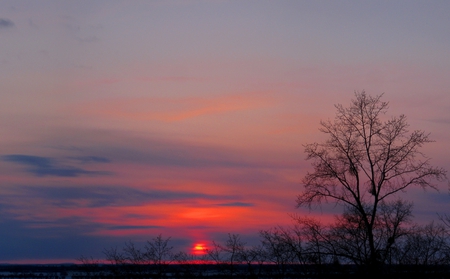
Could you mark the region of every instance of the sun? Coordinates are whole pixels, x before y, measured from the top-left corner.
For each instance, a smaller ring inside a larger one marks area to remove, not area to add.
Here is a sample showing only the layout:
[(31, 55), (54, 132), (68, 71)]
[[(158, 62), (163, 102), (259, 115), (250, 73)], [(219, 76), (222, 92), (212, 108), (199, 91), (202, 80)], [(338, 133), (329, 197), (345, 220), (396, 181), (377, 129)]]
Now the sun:
[(206, 246), (204, 243), (195, 243), (192, 249), (192, 253), (195, 255), (202, 255), (206, 254), (207, 247)]

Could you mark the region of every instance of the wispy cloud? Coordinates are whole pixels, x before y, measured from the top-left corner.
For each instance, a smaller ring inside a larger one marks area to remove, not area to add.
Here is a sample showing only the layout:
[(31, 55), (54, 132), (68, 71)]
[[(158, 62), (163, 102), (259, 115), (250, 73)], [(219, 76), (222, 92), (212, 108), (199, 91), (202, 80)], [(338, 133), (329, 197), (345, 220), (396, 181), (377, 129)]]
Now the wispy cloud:
[(108, 229), (113, 230), (130, 230), (143, 229), (147, 229), (164, 228), (161, 226), (157, 226), (151, 225), (147, 226), (131, 225), (121, 225), (117, 226), (114, 226), (108, 227)]
[(140, 206), (151, 203), (158, 202), (179, 202), (184, 200), (195, 199), (219, 200), (236, 198), (231, 196), (214, 195), (206, 194), (198, 192), (184, 191), (156, 190), (152, 189), (148, 190), (141, 190), (125, 186), (71, 186), (67, 187), (57, 186), (22, 186), (13, 188), (20, 193), (22, 197), (30, 197), (43, 199), (45, 203), (56, 207), (67, 208), (85, 207), (92, 208), (103, 207)]
[[(263, 167), (278, 167), (274, 162), (257, 160), (240, 151), (225, 147), (212, 145), (204, 145), (194, 144), (180, 140), (162, 139), (153, 137), (147, 138), (140, 138), (136, 136), (131, 136), (113, 131), (100, 135), (82, 129), (80, 130), (65, 130), (64, 134), (78, 134), (97, 142), (96, 144), (76, 152), (85, 152), (88, 154), (95, 154), (96, 159), (90, 156), (82, 157), (75, 157), (88, 162), (97, 163), (104, 158), (114, 163), (129, 163), (143, 165), (178, 167), (194, 168), (199, 167), (209, 168), (214, 167), (246, 168)], [(65, 144), (80, 144), (70, 142), (65, 139)], [(126, 141), (127, 145), (122, 144)]]
[(148, 121), (153, 120), (165, 122), (177, 122), (191, 119), (199, 117), (206, 116), (258, 109), (271, 106), (275, 103), (273, 99), (263, 92), (256, 93), (248, 92), (235, 95), (227, 95), (208, 98), (202, 97), (180, 98), (129, 98), (115, 101), (109, 100), (96, 103), (83, 103), (71, 108), (77, 112), (94, 116), (100, 117), (128, 119), (135, 121)]
[(431, 122), (439, 124), (450, 125), (450, 118), (435, 118), (433, 119), (425, 119), (425, 121)]
[(186, 82), (190, 81), (195, 82), (203, 82), (209, 80), (206, 78), (193, 77), (185, 76), (163, 76), (161, 77), (140, 77), (136, 78), (137, 81), (144, 82)]
[[(95, 87), (109, 85), (113, 85), (119, 83), (163, 83), (170, 83), (199, 82), (203, 82), (208, 81), (208, 78), (197, 77), (183, 76), (150, 76), (146, 77), (142, 77), (128, 78), (120, 77), (122, 78), (114, 77), (96, 78), (80, 81), (76, 85), (84, 87)], [(80, 67), (78, 64), (77, 68), (87, 68), (85, 67)]]
[[(25, 170), (34, 175), (39, 177), (46, 176), (69, 177), (75, 177), (83, 175), (93, 176), (104, 175), (110, 175), (110, 172), (102, 171), (91, 171), (76, 167), (60, 165), (54, 158), (45, 157), (29, 155), (17, 154), (13, 154), (9, 155), (5, 155), (1, 157), (4, 161), (16, 163), (22, 165), (29, 167)], [(101, 158), (95, 157), (81, 157), (81, 160), (96, 161), (102, 160)]]
[(225, 203), (217, 204), (217, 206), (230, 207), (253, 207), (254, 205), (253, 203), (237, 202), (228, 202), (230, 203)]
[(78, 157), (72, 157), (70, 158), (81, 162), (82, 163), (109, 163), (112, 161), (108, 158), (96, 156), (80, 156)]
[(0, 29), (3, 28), (9, 28), (14, 26), (15, 25), (14, 22), (8, 19), (2, 18), (0, 18)]

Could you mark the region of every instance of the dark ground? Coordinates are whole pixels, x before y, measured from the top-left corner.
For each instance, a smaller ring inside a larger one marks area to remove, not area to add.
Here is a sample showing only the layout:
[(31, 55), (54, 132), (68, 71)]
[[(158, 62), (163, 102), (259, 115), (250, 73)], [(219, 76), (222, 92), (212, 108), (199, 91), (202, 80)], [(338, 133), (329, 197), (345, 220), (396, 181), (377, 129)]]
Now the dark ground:
[(355, 266), (339, 266), (287, 265), (282, 267), (274, 265), (235, 265), (191, 264), (158, 266), (152, 265), (86, 265), (67, 264), (63, 265), (0, 265), (0, 278), (47, 279), (88, 279), (95, 278), (104, 279), (109, 278), (113, 279), (120, 278), (138, 279), (151, 278), (209, 278), (213, 279), (238, 278), (260, 279), (285, 278), (366, 278), (376, 278), (385, 279), (394, 278), (399, 279), (408, 278), (450, 278), (450, 266), (388, 266), (369, 272), (359, 269)]

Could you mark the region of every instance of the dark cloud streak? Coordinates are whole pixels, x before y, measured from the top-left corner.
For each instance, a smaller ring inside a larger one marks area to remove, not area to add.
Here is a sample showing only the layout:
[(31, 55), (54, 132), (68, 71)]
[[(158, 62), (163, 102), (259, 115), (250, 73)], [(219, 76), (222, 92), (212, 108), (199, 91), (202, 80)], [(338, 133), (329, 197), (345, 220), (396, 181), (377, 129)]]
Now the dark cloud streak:
[(0, 29), (3, 28), (9, 28), (14, 26), (15, 24), (11, 20), (3, 18), (0, 18)]
[(107, 158), (103, 157), (95, 156), (81, 156), (77, 157), (70, 157), (73, 159), (81, 162), (82, 163), (111, 163), (111, 160)]
[(146, 226), (128, 225), (122, 225), (118, 226), (114, 226), (108, 227), (108, 229), (113, 230), (128, 230), (145, 229), (159, 229), (164, 227), (159, 226), (155, 226), (149, 225), (151, 226)]
[(239, 202), (231, 202), (229, 203), (225, 203), (217, 204), (217, 206), (230, 207), (252, 207), (255, 205), (251, 203)]
[[(13, 154), (9, 155), (5, 155), (1, 157), (4, 161), (11, 162), (27, 166), (30, 167), (26, 171), (36, 176), (41, 177), (45, 176), (68, 177), (75, 177), (83, 175), (93, 176), (106, 175), (111, 175), (112, 173), (104, 171), (91, 171), (76, 167), (68, 166), (59, 166), (55, 159), (47, 157), (17, 154)], [(82, 161), (87, 162), (91, 161), (98, 162), (107, 162), (107, 158), (95, 157), (80, 157)]]
[(13, 154), (11, 155), (6, 155), (2, 156), (3, 160), (6, 161), (13, 162), (25, 165), (27, 165), (40, 168), (50, 168), (52, 163), (51, 159), (46, 157), (34, 156), (18, 154)]
[(45, 186), (21, 186), (14, 189), (19, 192), (25, 197), (42, 198), (48, 203), (61, 208), (87, 207), (94, 208), (108, 206), (136, 206), (154, 202), (177, 202), (188, 199), (202, 199), (215, 200), (232, 199), (237, 197), (214, 195), (210, 195), (196, 192), (157, 190), (141, 190), (125, 186), (85, 186), (53, 187)]

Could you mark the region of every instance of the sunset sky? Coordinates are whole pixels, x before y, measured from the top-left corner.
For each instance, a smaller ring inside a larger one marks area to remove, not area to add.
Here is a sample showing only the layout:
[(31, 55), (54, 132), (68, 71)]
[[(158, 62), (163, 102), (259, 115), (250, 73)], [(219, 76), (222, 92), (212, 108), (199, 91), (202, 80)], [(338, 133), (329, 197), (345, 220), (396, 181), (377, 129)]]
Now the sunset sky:
[[(296, 209), (295, 199), (302, 189), (301, 178), (312, 168), (303, 151), (303, 144), (326, 139), (318, 130), (320, 120), (335, 117), (335, 104), (348, 105), (356, 92), (363, 90), (372, 95), (384, 93), (383, 100), (390, 103), (389, 115), (406, 114), (412, 130), (421, 129), (431, 133), (434, 142), (423, 149), (434, 165), (450, 169), (450, 1), (135, 1), (32, 1), (2, 0), (0, 7), (0, 262), (73, 262), (82, 255), (101, 258), (103, 249), (121, 245), (129, 240), (139, 243), (161, 234), (171, 238), (176, 250), (190, 251), (197, 244), (223, 240), (227, 233), (239, 233), (250, 244), (258, 235), (259, 230), (291, 223), (290, 214), (316, 216), (326, 221), (340, 209), (330, 205), (311, 211), (305, 208)], [(417, 223), (437, 219), (437, 213), (450, 213), (450, 195), (446, 184), (440, 184), (440, 192), (412, 189), (404, 196), (414, 201), (414, 215)]]

